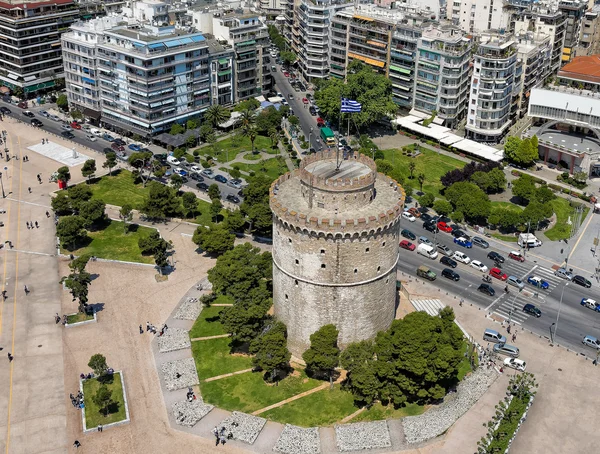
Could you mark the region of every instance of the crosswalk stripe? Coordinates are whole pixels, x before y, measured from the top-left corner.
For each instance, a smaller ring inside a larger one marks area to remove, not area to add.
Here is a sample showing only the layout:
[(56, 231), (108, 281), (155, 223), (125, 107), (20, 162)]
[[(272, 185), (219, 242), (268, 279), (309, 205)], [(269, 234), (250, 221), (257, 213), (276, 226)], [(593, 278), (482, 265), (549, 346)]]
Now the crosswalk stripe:
[[(509, 317), (508, 314), (499, 313), (498, 311), (493, 312), (497, 315), (502, 317), (508, 320)], [(515, 323), (519, 325), (523, 324), (518, 320), (515, 320), (513, 315), (513, 317), (511, 319), (511, 323)]]

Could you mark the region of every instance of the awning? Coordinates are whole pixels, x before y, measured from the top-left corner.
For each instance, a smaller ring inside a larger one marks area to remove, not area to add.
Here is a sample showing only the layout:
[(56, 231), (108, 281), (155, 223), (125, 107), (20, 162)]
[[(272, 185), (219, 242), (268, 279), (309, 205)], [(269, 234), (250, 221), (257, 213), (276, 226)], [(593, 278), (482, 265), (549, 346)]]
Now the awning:
[(571, 53), (571, 49), (569, 48), (563, 48), (563, 54), (570, 55)]
[(231, 74), (231, 69), (229, 69), (222, 71), (218, 72), (218, 76), (222, 76)]
[(84, 107), (83, 110), (83, 115), (96, 120), (99, 120), (101, 116), (101, 112), (90, 109), (91, 108)]
[(358, 15), (354, 15), (353, 18), (356, 19), (367, 21), (373, 22), (374, 20), (374, 19), (369, 17)]
[(385, 63), (380, 61), (376, 60), (356, 54), (349, 52), (348, 55), (349, 57), (357, 59), (362, 61), (366, 63), (377, 67), (382, 68), (385, 66)]
[(218, 60), (219, 64), (224, 65), (229, 64), (229, 59), (223, 58), (222, 58)]
[(417, 87), (418, 89), (420, 84), (421, 85), (431, 88), (436, 89), (438, 88), (436, 85), (427, 83), (419, 80), (417, 82)]
[(35, 91), (40, 90), (46, 88), (52, 87), (56, 84), (55, 83), (54, 81), (47, 81), (49, 82), (45, 82), (34, 85), (28, 87), (24, 87), (24, 92), (26, 93)]
[(377, 47), (384, 48), (388, 47), (387, 46), (387, 44), (381, 43), (371, 40), (367, 40), (367, 44), (373, 45)]
[(394, 65), (390, 65), (389, 67), (390, 69), (401, 73), (410, 75), (411, 71), (409, 69), (405, 69)]
[(256, 41), (254, 40), (250, 40), (248, 41), (242, 42), (238, 44), (240, 47), (252, 45), (256, 44)]
[(562, 55), (562, 61), (569, 61), (571, 57), (569, 56), (571, 55)]
[(427, 66), (435, 69), (439, 69), (439, 65), (422, 61), (419, 61), (419, 64)]

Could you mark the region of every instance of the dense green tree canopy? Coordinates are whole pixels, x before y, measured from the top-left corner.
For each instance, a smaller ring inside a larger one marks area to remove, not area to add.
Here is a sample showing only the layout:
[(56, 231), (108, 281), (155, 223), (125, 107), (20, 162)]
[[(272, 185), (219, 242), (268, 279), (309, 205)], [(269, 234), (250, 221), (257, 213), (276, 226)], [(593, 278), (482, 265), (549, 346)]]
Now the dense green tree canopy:
[(203, 250), (210, 254), (221, 255), (234, 247), (235, 235), (231, 233), (227, 228), (221, 225), (211, 225), (207, 227), (203, 226), (198, 226), (192, 238), (193, 242), (199, 246)]
[(87, 178), (89, 184), (89, 180), (95, 175), (96, 169), (96, 161), (93, 159), (87, 159), (81, 169), (82, 175), (85, 178)]
[(150, 218), (162, 218), (179, 214), (181, 206), (180, 201), (177, 197), (174, 189), (162, 184), (158, 182), (153, 181), (148, 184), (149, 192), (140, 211)]
[(93, 226), (97, 226), (101, 224), (106, 220), (106, 216), (105, 212), (106, 204), (100, 200), (89, 200), (81, 205), (79, 210), (79, 214), (86, 222), (87, 227)]
[(289, 368), (289, 362), (291, 355), (287, 348), (287, 332), (286, 327), (281, 321), (272, 321), (264, 330), (262, 334), (255, 339), (250, 346), (250, 352), (255, 355), (252, 360), (253, 366), (262, 369), (265, 373), (265, 377), (270, 378), (270, 381), (274, 381), (278, 371)]
[(244, 197), (240, 209), (252, 226), (252, 229), (258, 233), (262, 233), (266, 234), (272, 231), (272, 215), (269, 204), (269, 190), (272, 182), (264, 175), (257, 175), (250, 180), (248, 186), (243, 191)]
[(72, 248), (87, 237), (87, 233), (85, 227), (86, 222), (84, 218), (80, 216), (68, 216), (60, 218), (56, 228), (57, 234), (63, 246), (67, 248)]
[(325, 374), (330, 379), (333, 371), (337, 366), (339, 362), (340, 350), (337, 343), (339, 333), (334, 324), (329, 324), (323, 326), (310, 336), (311, 346), (303, 353), (302, 357), (306, 364), (308, 370), (313, 374), (317, 376)]
[(455, 207), (455, 212), (459, 212), (463, 213), (464, 217), (469, 220), (474, 221), (485, 219), (489, 216), (491, 208), (491, 203), (487, 194), (474, 184), (469, 182), (458, 182), (447, 188), (444, 194), (447, 199)]
[(264, 281), (252, 288), (245, 294), (238, 298), (231, 307), (227, 308), (221, 312), (220, 319), (223, 326), (227, 333), (231, 334), (234, 347), (237, 345), (247, 344), (254, 340), (261, 332), (267, 318), (267, 314), (272, 304), (271, 293)]
[(520, 198), (523, 204), (527, 204), (530, 199), (535, 195), (536, 191), (535, 183), (532, 177), (528, 175), (524, 174), (517, 179), (512, 182), (512, 188), (511, 188), (513, 195)]

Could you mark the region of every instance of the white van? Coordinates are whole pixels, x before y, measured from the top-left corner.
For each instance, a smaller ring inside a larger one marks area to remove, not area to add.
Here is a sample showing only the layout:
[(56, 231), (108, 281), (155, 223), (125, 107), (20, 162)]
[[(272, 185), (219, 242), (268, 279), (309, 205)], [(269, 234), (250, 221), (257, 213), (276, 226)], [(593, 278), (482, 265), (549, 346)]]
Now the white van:
[(417, 253), (434, 260), (438, 257), (438, 253), (435, 248), (429, 245), (422, 243), (417, 247)]
[(171, 155), (167, 156), (167, 162), (174, 165), (180, 165), (180, 161), (178, 159)]

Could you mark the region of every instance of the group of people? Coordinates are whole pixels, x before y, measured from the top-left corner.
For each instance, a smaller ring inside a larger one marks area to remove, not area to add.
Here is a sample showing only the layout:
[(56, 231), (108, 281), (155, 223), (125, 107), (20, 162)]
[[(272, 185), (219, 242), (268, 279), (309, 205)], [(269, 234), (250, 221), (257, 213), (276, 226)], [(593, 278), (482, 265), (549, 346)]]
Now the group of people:
[(35, 224), (35, 228), (39, 228), (39, 225), (37, 221), (33, 222), (27, 221), (26, 223), (27, 229), (33, 229)]
[[(215, 446), (218, 446), (220, 442), (223, 445), (225, 445), (226, 441), (232, 439), (233, 435), (231, 431), (229, 431), (226, 435), (226, 428), (222, 426), (219, 430), (216, 425), (212, 431), (213, 435), (216, 437), (216, 441)], [(231, 425), (235, 427), (239, 424), (234, 421)]]
[(75, 408), (82, 409), (84, 408), (84, 403), (83, 394), (80, 390), (76, 395), (70, 394), (71, 403)]
[[(146, 325), (146, 332), (150, 332), (154, 334), (160, 333), (159, 334), (161, 337), (168, 328), (167, 324), (165, 323), (162, 327), (160, 331), (157, 330), (155, 326), (147, 322)], [(139, 330), (140, 334), (143, 334), (144, 332), (142, 325), (139, 325)]]
[(192, 388), (190, 387), (188, 387), (187, 398), (188, 402), (191, 402), (196, 399), (196, 397)]
[(67, 315), (63, 315), (61, 319), (61, 318), (57, 312), (55, 315), (55, 320), (56, 324), (57, 324), (61, 323), (61, 320), (62, 320), (62, 324), (63, 326), (67, 324)]

